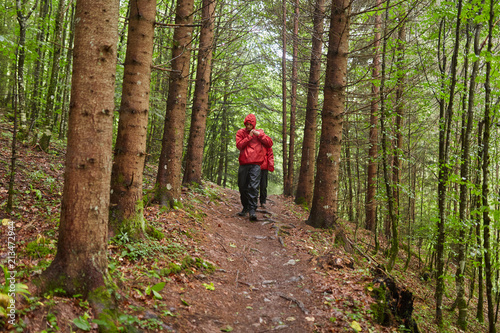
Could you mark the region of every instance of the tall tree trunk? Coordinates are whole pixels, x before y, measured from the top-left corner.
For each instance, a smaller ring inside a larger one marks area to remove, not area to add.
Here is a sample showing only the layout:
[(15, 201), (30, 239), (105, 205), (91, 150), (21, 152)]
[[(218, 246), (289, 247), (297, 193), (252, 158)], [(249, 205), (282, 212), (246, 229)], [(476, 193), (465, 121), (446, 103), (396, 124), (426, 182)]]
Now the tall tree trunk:
[(75, 6), (73, 3), (71, 6), (71, 11), (69, 15), (69, 23), (70, 21), (68, 48), (66, 56), (67, 60), (65, 67), (64, 73), (64, 79), (63, 84), (64, 86), (62, 103), (63, 105), (61, 109), (61, 115), (59, 127), (59, 139), (66, 137), (67, 119), (68, 115), (67, 106), (69, 102), (70, 89), (69, 84), (71, 76), (71, 72), (73, 55), (74, 28), (74, 14)]
[[(118, 38), (119, 1), (99, 1), (77, 0), (75, 26), (74, 64), (72, 80), (72, 92), (69, 119), (69, 128), (66, 158), (66, 165), (57, 251), (55, 258), (42, 275), (45, 289), (51, 290), (62, 288), (68, 295), (81, 294), (92, 300), (105, 292), (105, 281), (107, 277), (107, 232), (112, 158), (111, 154), (116, 64), (116, 45)], [(92, 293), (99, 288), (97, 293)]]
[[(17, 151), (17, 144), (18, 122), (18, 107), (17, 98), (14, 98), (13, 106), (14, 110), (13, 128), (11, 147), (11, 160), (9, 173), (9, 177), (8, 194), (7, 201), (5, 209), (7, 213), (11, 212), (13, 209), (13, 204), (15, 191), (14, 190), (16, 169)], [(17, 83), (14, 79), (15, 84), (13, 85), (14, 95), (17, 93)]]
[(286, 37), (287, 30), (287, 26), (286, 22), (287, 16), (287, 9), (286, 5), (287, 1), (283, 0), (282, 5), (283, 16), (282, 19), (282, 133), (283, 165), (283, 181), (284, 193), (287, 193), (290, 186), (288, 182), (288, 162), (287, 131), (287, 71), (286, 61), (287, 47), (287, 35)]
[(62, 43), (61, 39), (64, 20), (64, 8), (65, 2), (64, 0), (60, 0), (57, 10), (56, 17), (56, 23), (54, 35), (54, 42), (52, 58), (52, 68), (48, 88), (46, 105), (44, 114), (42, 134), (39, 142), (40, 148), (44, 151), (48, 151), (49, 146), (52, 136), (52, 129), (53, 125), (51, 122), (52, 116), (54, 112), (54, 106), (56, 99), (56, 93), (59, 80), (58, 80), (60, 69), (60, 62), (62, 47)]
[[(6, 210), (11, 211), (13, 207), (14, 189), (16, 166), (16, 146), (19, 127), (23, 136), (26, 134), (26, 119), (25, 102), (24, 79), (25, 48), (26, 38), (27, 21), (38, 4), (36, 3), (27, 15), (23, 15), (23, 5), (20, 0), (16, 0), (16, 6), (17, 20), (19, 24), (20, 34), (16, 49), (17, 63), (17, 67), (15, 75), (14, 100), (14, 129), (11, 153), (11, 160), (9, 180), (8, 198), (7, 199)], [(19, 125), (19, 118), (20, 118), (21, 127)]]
[[(377, 127), (378, 119), (378, 105), (380, 89), (379, 88), (379, 82), (374, 82), (371, 87), (370, 116), (369, 145), (367, 175), (366, 209), (365, 207), (366, 221), (365, 228), (368, 230), (375, 231), (376, 215), (376, 210), (377, 206), (376, 199), (377, 183), (378, 131)], [(372, 79), (375, 81), (380, 81), (380, 50), (379, 52), (381, 35), (381, 14), (377, 11), (375, 18), (375, 34), (373, 51), (374, 51), (372, 70)], [(379, 11), (381, 8), (381, 0), (377, 0), (377, 7)]]
[[(469, 177), (470, 153), (470, 140), (472, 129), (474, 109), (474, 101), (476, 86), (476, 79), (479, 66), (479, 61), (475, 60), (473, 66), (471, 76), (469, 82), (469, 88), (467, 106), (464, 102), (464, 110), (462, 118), (462, 145), (460, 173), (461, 180), (460, 187), (459, 214), (459, 221), (463, 224), (459, 231), (459, 235), (458, 264), (456, 272), (456, 284), (457, 294), (456, 303), (458, 307), (458, 317), (457, 324), (462, 330), (466, 330), (467, 324), (467, 303), (465, 297), (465, 277), (466, 255), (466, 241), (465, 243), (467, 229), (465, 224), (466, 218), (468, 187), (470, 183)], [(474, 52), (479, 59), (479, 25), (476, 24), (475, 28), (474, 47)], [(468, 26), (466, 32), (468, 33), (465, 54), (469, 54), (469, 47), (471, 39)], [(468, 71), (468, 57), (465, 57), (465, 70)], [(467, 87), (465, 81), (463, 86)]]
[(26, 45), (26, 36), (29, 18), (37, 6), (38, 2), (37, 0), (30, 11), (25, 15), (23, 11), (27, 1), (16, 0), (16, 17), (19, 24), (19, 37), (17, 45), (17, 68), (16, 72), (17, 90), (16, 100), (17, 110), (20, 118), (19, 121), (19, 128), (20, 136), (24, 138), (27, 134), (26, 97), (24, 75), (24, 71), (26, 56), (25, 43)]
[(190, 64), (193, 14), (194, 0), (177, 0), (175, 24), (178, 25), (175, 30), (173, 38), (172, 57), (172, 72), (170, 72), (169, 87), (166, 110), (165, 121), (161, 152), (156, 183), (156, 198), (161, 205), (173, 207), (180, 197), (181, 191), (182, 160), (188, 84)]
[(304, 129), (304, 135), (302, 149), (300, 170), (295, 200), (296, 204), (304, 204), (310, 207), (312, 200), (314, 185), (314, 179), (316, 152), (316, 138), (319, 88), (321, 71), (321, 60), (323, 44), (323, 30), (324, 22), (325, 0), (316, 0), (313, 22), (314, 28), (312, 38), (312, 44), (310, 64), (306, 110), (306, 115)]
[(486, 73), (484, 86), (485, 88), (484, 123), (483, 150), (483, 158), (482, 173), (483, 177), (482, 190), (482, 198), (483, 218), (484, 228), (483, 232), (484, 254), (485, 268), (486, 288), (486, 292), (488, 308), (488, 332), (492, 333), (496, 332), (495, 323), (495, 311), (493, 298), (492, 263), (491, 253), (490, 234), (491, 219), (489, 212), (490, 209), (488, 196), (489, 194), (489, 170), (490, 158), (489, 154), (491, 122), (491, 87), (490, 83), (491, 65), (491, 59), (493, 44), (494, 6), (494, 0), (490, 0), (489, 17), (488, 28), (489, 26), (488, 37), (488, 42), (487, 53), (488, 57), (486, 61)]
[(346, 172), (347, 180), (347, 200), (345, 201), (347, 206), (348, 220), (351, 222), (356, 222), (356, 230), (358, 226), (357, 221), (354, 216), (354, 212), (353, 208), (354, 204), (353, 185), (353, 181), (351, 161), (351, 157), (350, 142), (351, 138), (349, 136), (349, 130), (350, 126), (347, 114), (345, 118), (346, 122), (344, 126), (344, 137), (347, 142), (345, 145), (345, 154), (344, 163)]
[[(388, 205), (388, 216), (390, 225), (395, 225), (395, 220), (396, 218), (394, 208), (393, 194), (391, 180), (389, 175), (388, 154), (388, 142), (386, 126), (386, 109), (385, 102), (386, 98), (385, 85), (385, 75), (386, 63), (385, 59), (387, 46), (387, 25), (389, 14), (390, 1), (386, 2), (385, 19), (386, 24), (384, 27), (384, 34), (381, 69), (380, 98), (380, 127), (382, 134), (381, 142), (382, 150), (382, 162), (384, 182), (386, 186), (386, 193)], [(395, 258), (392, 255), (389, 262), (389, 270), (393, 268)], [(392, 237), (392, 241), (397, 241), (397, 238)]]
[(299, 1), (296, 0), (295, 5), (293, 39), (293, 53), (291, 82), (290, 111), (289, 152), (287, 174), (286, 186), (284, 190), (284, 195), (289, 196), (293, 196), (294, 163), (295, 159), (295, 150), (296, 118), (297, 95), (298, 73), (297, 75), (298, 51), (298, 43), (299, 35), (298, 37), (299, 15)]
[(391, 271), (395, 264), (399, 250), (399, 243), (400, 197), (399, 186), (401, 179), (401, 174), (402, 164), (401, 157), (403, 150), (403, 142), (402, 125), (404, 109), (404, 101), (403, 96), (405, 83), (404, 64), (404, 52), (406, 35), (405, 30), (405, 14), (403, 10), (399, 15), (399, 24), (397, 45), (396, 49), (397, 55), (397, 59), (396, 66), (397, 70), (396, 103), (395, 111), (396, 115), (395, 124), (395, 137), (393, 161), (393, 166), (392, 170), (393, 174), (392, 186), (393, 194), (393, 218), (391, 218), (391, 237), (390, 259), (388, 265), (388, 270)]
[[(481, 207), (482, 201), (481, 196), (477, 193), (477, 192), (473, 194), (471, 208), (471, 219), (475, 227), (475, 236), (476, 246), (478, 250), (474, 259), (478, 264), (478, 295), (477, 299), (478, 303), (476, 311), (476, 320), (481, 323), (484, 323), (484, 314), (483, 310), (484, 304), (484, 286), (483, 255), (484, 251), (481, 234), (482, 227), (481, 222)], [(478, 126), (477, 138), (478, 156), (476, 164), (474, 169), (475, 173), (475, 189), (480, 189), (482, 182), (481, 172), (482, 168), (483, 150), (482, 140), (483, 136), (483, 121), (479, 121)]]
[(324, 103), (322, 111), (322, 127), (317, 164), (317, 173), (315, 184), (313, 202), (307, 224), (320, 228), (332, 228), (336, 227), (338, 199), (338, 179), (340, 167), (340, 158), (343, 122), (343, 117), (345, 109), (345, 93), (347, 82), (347, 66), (349, 34), (349, 0), (333, 0), (331, 7), (331, 16), (325, 85), (324, 92)]
[[(445, 111), (444, 99), (440, 102), (439, 141), (439, 160), (438, 165), (439, 169), (438, 198), (439, 217), (437, 223), (437, 232), (438, 232), (436, 245), (437, 279), (435, 295), (436, 299), (436, 321), (439, 327), (443, 325), (442, 300), (444, 292), (444, 255), (446, 211), (445, 213), (446, 191), (446, 184), (448, 180), (449, 170), (448, 161), (450, 141), (451, 124), (453, 116), (454, 99), (456, 83), (457, 67), (457, 62), (459, 47), (462, 4), (462, 0), (459, 0), (457, 6), (458, 8), (455, 29), (455, 35), (454, 46), (451, 65), (451, 73), (448, 105)], [(445, 64), (440, 68), (443, 81), (447, 75)]]
[(127, 48), (125, 60), (121, 103), (119, 111), (119, 117), (117, 137), (115, 145), (111, 182), (111, 201), (109, 227), (112, 234), (126, 232), (133, 238), (141, 237), (145, 229), (145, 224), (143, 216), (143, 203), (142, 199), (144, 162), (146, 154), (146, 147), (149, 107), (150, 86), (155, 17), (156, 11), (156, 0), (130, 0), (130, 13), (128, 29)]
[(201, 185), (202, 175), (202, 166), (206, 120), (208, 109), (212, 56), (213, 52), (214, 26), (214, 17), (216, 2), (215, 0), (203, 0), (202, 5), (202, 25), (200, 35), (200, 39), (194, 96), (189, 137), (186, 155), (186, 166), (183, 181), (184, 185), (194, 183)]
[(42, 82), (41, 75), (45, 51), (44, 46), (45, 42), (44, 38), (46, 34), (46, 19), (49, 9), (49, 0), (42, 0), (40, 5), (38, 22), (37, 27), (37, 31), (36, 44), (37, 44), (35, 64), (34, 65), (32, 93), (30, 105), (30, 125), (28, 131), (32, 130), (39, 115), (40, 102), (42, 90)]

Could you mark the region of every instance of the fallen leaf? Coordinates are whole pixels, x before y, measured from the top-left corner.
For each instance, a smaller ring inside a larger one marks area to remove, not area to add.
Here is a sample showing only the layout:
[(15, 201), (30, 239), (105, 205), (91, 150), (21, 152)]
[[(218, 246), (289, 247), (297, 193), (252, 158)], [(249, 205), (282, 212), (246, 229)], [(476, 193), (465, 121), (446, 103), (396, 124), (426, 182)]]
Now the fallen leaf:
[(354, 321), (350, 324), (351, 328), (352, 328), (357, 332), (361, 332), (362, 329), (359, 323), (355, 321)]

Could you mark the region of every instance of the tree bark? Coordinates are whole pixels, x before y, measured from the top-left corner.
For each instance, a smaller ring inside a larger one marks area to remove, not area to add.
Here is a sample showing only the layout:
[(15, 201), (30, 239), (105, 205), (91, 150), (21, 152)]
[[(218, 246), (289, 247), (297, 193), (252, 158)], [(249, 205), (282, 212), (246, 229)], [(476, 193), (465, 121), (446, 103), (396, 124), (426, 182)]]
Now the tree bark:
[(45, 51), (46, 25), (47, 27), (46, 19), (49, 9), (49, 4), (48, 0), (43, 0), (40, 4), (39, 14), (37, 26), (37, 33), (36, 42), (37, 46), (36, 51), (36, 57), (34, 66), (33, 77), (32, 93), (30, 105), (30, 124), (28, 131), (32, 130), (39, 115), (40, 102), (42, 91), (42, 80), (41, 75)]
[(127, 232), (131, 238), (140, 238), (145, 230), (145, 224), (143, 216), (143, 203), (142, 199), (144, 162), (146, 154), (146, 147), (149, 105), (151, 71), (156, 5), (156, 0), (131, 0), (128, 30), (127, 48), (125, 60), (121, 103), (119, 111), (119, 117), (117, 137), (115, 145), (111, 182), (111, 201), (109, 227), (111, 234), (117, 234), (121, 232)]
[(313, 202), (307, 224), (319, 228), (336, 228), (337, 213), (338, 181), (340, 166), (340, 158), (343, 122), (343, 117), (345, 109), (345, 91), (347, 83), (347, 70), (349, 22), (349, 0), (333, 0), (331, 7), (331, 16), (325, 85), (324, 92), (324, 103), (322, 111), (322, 127), (317, 164), (317, 173), (315, 184)]
[(27, 134), (26, 96), (25, 90), (24, 73), (26, 56), (26, 52), (25, 48), (26, 44), (26, 36), (28, 25), (28, 21), (33, 12), (36, 8), (38, 4), (37, 0), (30, 11), (24, 16), (23, 12), (25, 4), (20, 0), (16, 0), (16, 17), (19, 24), (19, 37), (16, 50), (17, 52), (17, 67), (16, 72), (17, 90), (16, 99), (17, 111), (19, 115), (19, 128), (20, 136), (24, 138)]
[(181, 190), (182, 160), (188, 84), (190, 64), (194, 0), (177, 0), (175, 24), (178, 25), (175, 29), (173, 38), (172, 57), (172, 71), (170, 72), (169, 87), (166, 110), (164, 130), (156, 184), (156, 198), (163, 206), (174, 207), (181, 194)]
[(284, 190), (284, 195), (289, 196), (293, 196), (294, 165), (295, 157), (295, 144), (296, 122), (297, 94), (297, 90), (298, 76), (297, 72), (298, 54), (298, 46), (299, 6), (299, 1), (296, 0), (295, 4), (293, 37), (292, 66), (291, 82), (290, 105), (289, 149), (288, 151), (289, 155), (288, 160), (287, 175), (286, 186)]
[(399, 26), (396, 52), (398, 53), (396, 66), (397, 70), (396, 105), (395, 110), (396, 116), (395, 123), (395, 139), (393, 161), (393, 179), (392, 183), (393, 187), (393, 212), (394, 216), (391, 220), (391, 237), (390, 259), (388, 265), (388, 270), (391, 271), (395, 264), (399, 250), (399, 229), (400, 213), (399, 209), (400, 203), (400, 197), (399, 186), (401, 179), (401, 174), (402, 164), (401, 157), (403, 149), (403, 142), (402, 125), (404, 109), (404, 102), (403, 97), (405, 81), (404, 66), (404, 46), (406, 37), (405, 28), (405, 13), (403, 11), (399, 13)]
[(290, 186), (288, 182), (288, 158), (287, 160), (288, 151), (287, 140), (288, 142), (287, 127), (287, 68), (286, 64), (287, 44), (287, 35), (286, 37), (287, 29), (286, 19), (287, 17), (287, 10), (286, 5), (287, 1), (283, 0), (282, 5), (283, 16), (282, 19), (282, 138), (283, 160), (283, 183), (284, 193), (287, 193)]
[[(491, 57), (486, 60), (485, 91), (484, 122), (483, 151), (483, 155), (482, 176), (483, 174), (482, 193), (483, 223), (483, 235), (485, 271), (486, 285), (486, 292), (488, 308), (488, 333), (496, 333), (495, 320), (495, 310), (493, 298), (492, 264), (490, 238), (491, 219), (489, 214), (490, 208), (488, 194), (489, 196), (489, 168), (490, 160), (489, 151), (490, 145), (491, 115), (491, 86), (490, 82), (491, 68)], [(489, 26), (488, 37), (487, 55), (492, 55), (494, 15), (494, 0), (490, 0), (489, 17), (488, 28)]]
[[(459, 47), (462, 4), (462, 0), (459, 0), (457, 6), (458, 8), (455, 29), (455, 35), (454, 46), (451, 65), (451, 72), (448, 107), (445, 107), (443, 98), (440, 102), (439, 141), (439, 158), (438, 165), (439, 169), (438, 190), (438, 203), (439, 215), (437, 223), (437, 233), (438, 231), (436, 246), (437, 278), (435, 295), (436, 301), (436, 322), (440, 328), (443, 323), (442, 304), (442, 300), (444, 292), (444, 260), (445, 230), (446, 214), (445, 210), (446, 194), (446, 184), (448, 180), (449, 170), (448, 161), (449, 157), (450, 135), (455, 93), (457, 69), (457, 62)], [(447, 77), (445, 62), (440, 69), (444, 86), (446, 75)]]
[[(460, 187), (459, 216), (459, 221), (463, 224), (459, 231), (459, 235), (458, 264), (456, 272), (456, 278), (457, 294), (456, 303), (458, 307), (458, 317), (457, 324), (462, 330), (466, 330), (467, 324), (467, 303), (465, 297), (465, 277), (466, 255), (466, 233), (467, 229), (466, 218), (468, 187), (471, 183), (469, 179), (470, 151), (470, 139), (472, 130), (475, 92), (476, 88), (476, 79), (480, 61), (476, 60), (473, 65), (471, 76), (469, 82), (469, 90), (468, 94), (467, 107), (464, 102), (464, 110), (462, 118), (462, 145), (460, 173), (461, 180)], [(479, 59), (479, 24), (475, 26), (474, 48), (474, 52)], [(470, 38), (468, 35), (465, 55), (469, 52)], [(468, 58), (466, 56), (464, 68), (468, 71)], [(469, 33), (468, 27), (465, 32)]]
[(183, 184), (189, 184), (193, 183), (201, 185), (202, 177), (202, 165), (207, 112), (208, 113), (210, 81), (214, 33), (214, 17), (216, 2), (215, 0), (203, 0), (202, 5), (202, 25), (200, 35), (200, 39), (194, 96), (190, 130), (186, 156), (186, 166), (183, 180)]
[(52, 68), (48, 87), (46, 105), (44, 115), (42, 133), (39, 142), (40, 148), (44, 151), (48, 151), (48, 150), (52, 136), (52, 131), (53, 125), (51, 122), (52, 116), (54, 112), (54, 106), (56, 99), (56, 94), (60, 69), (60, 62), (62, 47), (61, 48), (62, 43), (61, 39), (64, 20), (64, 8), (65, 2), (64, 0), (60, 0), (58, 6), (56, 16), (56, 24), (54, 34), (54, 42), (52, 58)]
[[(365, 208), (366, 220), (365, 229), (375, 232), (376, 214), (377, 206), (376, 199), (377, 183), (378, 131), (377, 125), (378, 121), (378, 102), (380, 98), (379, 93), (380, 93), (379, 84), (372, 83), (371, 91), (370, 112), (369, 148), (368, 156), (367, 179), (366, 206)], [(372, 79), (376, 81), (380, 80), (380, 50), (379, 52), (381, 35), (381, 15), (378, 11), (375, 17), (375, 34), (373, 51), (374, 51), (372, 70)], [(381, 0), (377, 0), (377, 8), (380, 9), (381, 5)]]
[(65, 175), (57, 251), (56, 255), (52, 263), (42, 275), (45, 289), (52, 290), (60, 288), (66, 291), (66, 295), (82, 294), (85, 298), (92, 296), (92, 292), (104, 287), (107, 274), (107, 232), (111, 167), (111, 155), (116, 61), (117, 57), (116, 50), (119, 7), (119, 1), (101, 1), (77, 0), (75, 28), (74, 63), (72, 81), (72, 91), (69, 118), (69, 127)]
[(301, 163), (295, 201), (298, 204), (310, 206), (312, 202), (314, 183), (314, 178), (316, 154), (316, 138), (319, 88), (321, 71), (321, 61), (323, 42), (323, 35), (325, 0), (316, 0), (313, 22), (314, 28), (312, 38), (312, 46), (310, 64), (306, 110), (306, 116), (304, 128), (304, 134), (301, 158)]

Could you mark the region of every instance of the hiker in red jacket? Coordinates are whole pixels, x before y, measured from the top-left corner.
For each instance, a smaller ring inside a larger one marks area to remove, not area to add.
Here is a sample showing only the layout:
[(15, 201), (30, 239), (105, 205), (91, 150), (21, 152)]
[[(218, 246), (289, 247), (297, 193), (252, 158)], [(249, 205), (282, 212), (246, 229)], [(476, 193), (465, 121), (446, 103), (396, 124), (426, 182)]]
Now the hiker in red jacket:
[(267, 199), (268, 173), (274, 171), (274, 155), (271, 147), (266, 149), (266, 153), (264, 161), (261, 165), (260, 191), (260, 200), (261, 208), (265, 209), (265, 206)]
[(236, 134), (236, 146), (240, 152), (239, 157), (238, 184), (241, 202), (243, 206), (243, 210), (237, 215), (242, 216), (249, 214), (251, 222), (257, 219), (255, 213), (258, 202), (260, 179), (260, 166), (264, 161), (266, 152), (265, 148), (271, 148), (273, 144), (272, 140), (269, 136), (265, 135), (264, 131), (260, 129), (256, 129), (256, 118), (254, 114), (250, 114), (244, 119), (245, 128), (239, 129)]

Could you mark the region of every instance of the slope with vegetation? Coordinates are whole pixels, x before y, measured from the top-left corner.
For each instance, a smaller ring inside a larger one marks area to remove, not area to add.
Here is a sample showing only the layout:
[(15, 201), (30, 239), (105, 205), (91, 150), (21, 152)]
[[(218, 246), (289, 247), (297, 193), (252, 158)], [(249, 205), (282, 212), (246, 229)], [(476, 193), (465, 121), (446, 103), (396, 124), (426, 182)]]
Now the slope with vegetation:
[[(10, 325), (5, 314), (0, 319), (4, 332), (80, 332), (84, 331), (135, 332), (265, 332), (275, 330), (286, 332), (417, 332), (454, 332), (455, 312), (445, 312), (446, 329), (439, 331), (434, 325), (433, 302), (434, 284), (424, 280), (423, 249), (412, 248), (408, 269), (404, 270), (406, 251), (401, 251), (391, 276), (384, 272), (385, 256), (372, 255), (374, 247), (370, 233), (347, 222), (342, 223), (344, 234), (311, 228), (304, 223), (308, 213), (289, 198), (273, 195), (267, 208), (258, 212), (259, 221), (252, 223), (236, 214), (240, 209), (238, 192), (206, 182), (203, 188), (183, 188), (182, 200), (176, 209), (167, 210), (155, 205), (146, 206), (145, 217), (155, 231), (142, 241), (132, 241), (127, 234), (119, 234), (110, 240), (108, 248), (109, 288), (115, 300), (115, 308), (105, 310), (96, 319), (95, 310), (79, 294), (69, 297), (59, 294), (38, 294), (36, 287), (37, 278), (55, 256), (62, 181), (64, 147), (60, 142), (47, 154), (23, 143), (18, 146), (20, 167), (16, 177), (16, 210), (2, 216), (2, 263), (6, 257), (8, 224), (13, 222), (16, 239), (16, 325)], [(9, 125), (2, 124), (0, 179), (6, 179), (10, 149)], [(0, 303), (2, 311), (7, 311), (9, 282), (4, 271)], [(485, 332), (485, 326), (471, 320), (468, 332)], [(0, 189), (1, 203), (5, 204), (6, 190), (4, 181)], [(453, 300), (445, 298), (445, 306), (450, 306)], [(469, 301), (472, 308), (476, 299), (472, 297)]]

